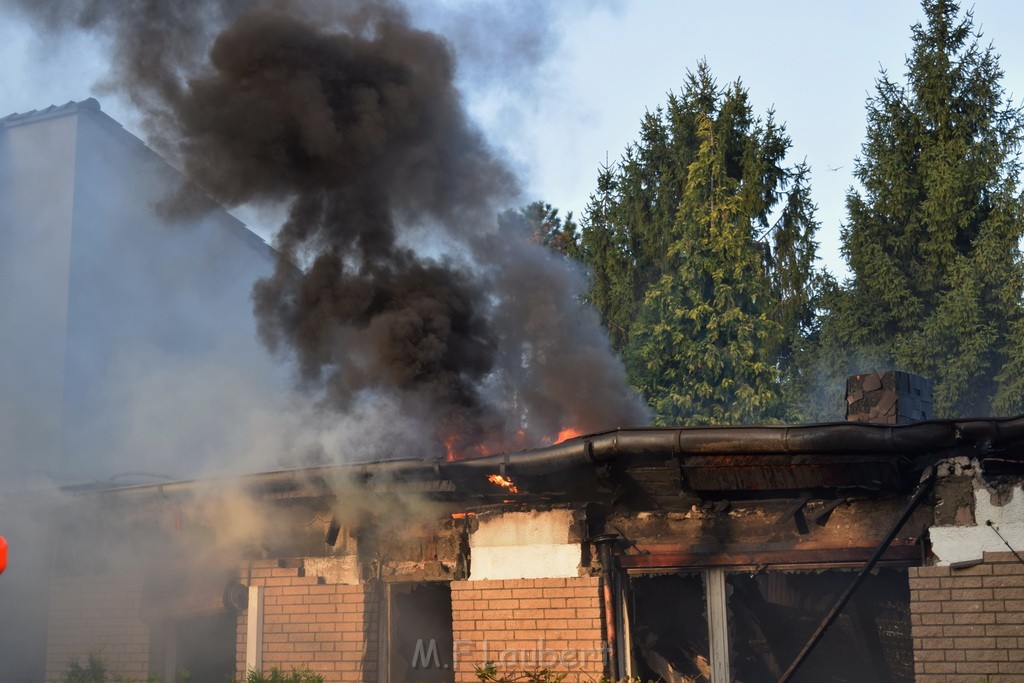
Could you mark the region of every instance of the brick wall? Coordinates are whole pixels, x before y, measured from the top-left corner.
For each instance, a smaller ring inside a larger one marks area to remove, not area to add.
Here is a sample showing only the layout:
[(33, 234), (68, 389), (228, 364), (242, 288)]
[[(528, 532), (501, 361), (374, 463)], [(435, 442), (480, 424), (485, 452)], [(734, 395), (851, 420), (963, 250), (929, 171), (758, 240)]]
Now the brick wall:
[(501, 672), (532, 670), (546, 668), (569, 674), (565, 681), (590, 681), (599, 679), (604, 671), (604, 641), (602, 629), (601, 586), (599, 577), (578, 578), (461, 581), (452, 582), (453, 626), (456, 656), (456, 683), (470, 683), (477, 680), (473, 671), (484, 662), (494, 662)]
[(107, 574), (99, 576), (53, 577), (51, 584), (47, 646), (46, 681), (59, 682), (71, 659), (75, 657), (82, 666), (87, 666), (88, 653), (98, 651), (111, 674), (145, 680), (149, 672), (149, 627), (140, 620), (140, 605), (142, 593), (142, 577), (138, 575), (124, 576)]
[[(317, 576), (306, 576), (300, 566), (281, 567), (277, 560), (256, 561), (250, 570), (247, 565), (242, 571), (242, 580), (250, 585), (264, 586), (263, 670), (268, 672), (272, 666), (286, 671), (306, 667), (324, 676), (325, 683), (376, 681), (378, 664), (378, 630), (379, 600), (374, 585), (353, 585), (325, 584)], [(238, 677), (242, 680), (245, 670), (247, 610), (239, 615), (236, 657)]]
[(986, 553), (982, 564), (964, 569), (945, 567), (922, 567), (909, 569), (912, 628), (917, 683), (976, 683), (980, 681), (992, 683), (1024, 680), (1024, 565), (1011, 553)]

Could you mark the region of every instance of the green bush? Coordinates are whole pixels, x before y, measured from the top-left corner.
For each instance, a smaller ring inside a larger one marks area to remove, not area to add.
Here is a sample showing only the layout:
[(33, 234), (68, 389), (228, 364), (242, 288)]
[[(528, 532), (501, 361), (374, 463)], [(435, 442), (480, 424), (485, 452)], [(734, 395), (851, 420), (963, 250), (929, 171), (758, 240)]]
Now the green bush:
[(525, 671), (518, 674), (514, 672), (504, 673), (499, 673), (494, 663), (488, 663), (476, 668), (475, 673), (480, 682), (499, 683), (514, 683), (518, 682), (531, 683), (559, 683), (565, 679), (567, 674), (557, 674), (546, 668), (531, 672)]
[[(488, 663), (475, 668), (475, 673), (478, 680), (487, 683), (559, 683), (567, 677), (566, 673), (557, 674), (546, 668), (530, 672), (530, 671), (499, 673), (494, 663)], [(625, 678), (615, 681), (603, 675), (596, 683), (643, 683), (639, 677)]]
[[(249, 671), (245, 679), (244, 683), (323, 683), (324, 679), (322, 675), (316, 674), (307, 668), (299, 669), (293, 668), (290, 673), (285, 673), (276, 667), (272, 667), (267, 674), (253, 670)], [(231, 683), (238, 683), (235, 677), (231, 677)]]
[[(61, 679), (61, 683), (138, 683), (129, 676), (117, 676), (110, 673), (100, 651), (96, 650), (89, 653), (87, 657), (87, 665), (83, 667), (75, 657), (71, 659)], [(191, 673), (182, 668), (176, 675), (173, 683), (191, 683), (192, 679)], [(155, 674), (150, 673), (143, 683), (162, 683), (162, 679)]]
[(107, 679), (107, 671), (105, 663), (99, 653), (94, 651), (89, 653), (87, 659), (87, 666), (81, 666), (77, 658), (74, 658), (69, 661), (67, 669), (61, 679), (62, 683), (106, 683)]

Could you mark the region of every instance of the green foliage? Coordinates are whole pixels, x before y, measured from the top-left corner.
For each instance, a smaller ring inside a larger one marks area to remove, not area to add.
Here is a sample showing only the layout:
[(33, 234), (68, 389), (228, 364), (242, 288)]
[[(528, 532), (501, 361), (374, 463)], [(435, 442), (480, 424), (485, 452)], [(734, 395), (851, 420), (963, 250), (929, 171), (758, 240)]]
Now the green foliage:
[(509, 210), (498, 216), (498, 225), (504, 228), (515, 227), (525, 230), (531, 241), (544, 246), (564, 256), (575, 256), (577, 251), (576, 225), (571, 211), (567, 214), (564, 220), (559, 215), (559, 210), (544, 202), (536, 201), (517, 210)]
[[(109, 672), (101, 653), (97, 650), (89, 653), (87, 657), (87, 665), (82, 667), (77, 658), (71, 659), (61, 679), (61, 683), (105, 683), (109, 681), (113, 683), (136, 683), (130, 676), (117, 676)], [(191, 673), (185, 669), (181, 669), (176, 674), (174, 683), (190, 683), (192, 679)], [(145, 683), (162, 683), (162, 679), (155, 674), (151, 673), (146, 678)]]
[(700, 422), (718, 424), (745, 422), (779, 416), (778, 371), (767, 351), (778, 344), (782, 327), (769, 317), (769, 283), (763, 272), (762, 253), (750, 240), (750, 229), (735, 181), (726, 174), (723, 150), (709, 119), (704, 119), (699, 131), (700, 152), (690, 168), (688, 184), (677, 215), (676, 238), (668, 247), (669, 254), (678, 256), (676, 269), (666, 272), (646, 290), (627, 353), (627, 366), (654, 410), (656, 423)]
[[(924, 0), (925, 22), (913, 27), (914, 48), (907, 62), (906, 83), (897, 83), (883, 71), (868, 102), (867, 136), (854, 172), (861, 188), (847, 193), (848, 222), (843, 231), (844, 252), (854, 276), (837, 295), (823, 327), (823, 352), (835, 359), (868, 355), (878, 362), (927, 376), (935, 382), (935, 407), (940, 416), (1024, 411), (1024, 323), (1021, 318), (1024, 271), (1018, 246), (1024, 231), (1024, 206), (1017, 184), (1022, 125), (1021, 109), (1007, 102), (997, 56), (990, 47), (981, 47), (969, 12), (962, 15), (957, 4), (948, 0)], [(827, 364), (835, 382), (848, 372), (872, 369)]]
[(626, 359), (630, 380), (644, 393), (661, 424), (765, 421), (789, 417), (784, 400), (797, 384), (798, 360), (817, 332), (816, 311), (829, 278), (815, 271), (817, 226), (807, 184), (808, 169), (782, 165), (791, 142), (770, 111), (763, 120), (754, 116), (746, 91), (738, 82), (724, 89), (718, 86), (705, 63), (689, 75), (681, 95), (670, 94), (667, 105), (643, 117), (639, 141), (627, 149), (619, 165), (601, 169), (573, 254), (587, 265), (593, 278), (589, 298), (601, 314), (615, 347)]
[(487, 663), (476, 668), (475, 673), (478, 679), (483, 682), (500, 683), (513, 683), (517, 682), (534, 683), (559, 683), (567, 677), (566, 673), (557, 674), (546, 668), (530, 672), (526, 671), (518, 672), (500, 673), (494, 663)]
[[(495, 663), (487, 663), (475, 668), (475, 675), (481, 682), (502, 683), (561, 683), (568, 675), (564, 673), (557, 674), (546, 668), (534, 671), (528, 671), (505, 673), (499, 672)], [(606, 676), (601, 676), (596, 683), (643, 683), (639, 677), (627, 678), (615, 680), (611, 679)]]
[(62, 683), (105, 683), (107, 680), (107, 671), (106, 666), (99, 652), (94, 651), (89, 653), (87, 657), (87, 666), (82, 667), (77, 658), (73, 658), (68, 664), (67, 669), (62, 677)]
[[(248, 672), (244, 683), (323, 683), (324, 679), (322, 675), (317, 674), (306, 668), (298, 669), (294, 668), (288, 673), (283, 672), (282, 670), (276, 667), (272, 667), (268, 673), (251, 670)], [(231, 683), (237, 683), (236, 679), (232, 676)]]

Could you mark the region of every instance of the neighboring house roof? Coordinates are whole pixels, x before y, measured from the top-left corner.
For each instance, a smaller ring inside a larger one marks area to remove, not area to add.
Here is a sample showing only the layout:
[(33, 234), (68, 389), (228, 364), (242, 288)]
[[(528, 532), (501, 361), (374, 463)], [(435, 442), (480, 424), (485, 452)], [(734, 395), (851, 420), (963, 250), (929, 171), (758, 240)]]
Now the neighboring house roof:
[[(70, 101), (61, 105), (52, 105), (43, 109), (11, 114), (0, 118), (0, 129), (9, 128), (36, 123), (51, 119), (85, 113), (92, 116), (98, 121), (119, 140), (125, 144), (139, 148), (144, 154), (150, 155), (164, 165), (169, 162), (152, 149), (142, 140), (127, 130), (117, 121), (102, 111), (99, 101), (92, 97), (79, 101)], [(276, 259), (278, 254), (264, 239), (252, 231), (243, 223), (225, 211), (223, 216), (231, 218), (224, 221), (224, 225), (246, 243), (248, 247), (267, 258)], [(211, 207), (221, 208), (214, 200), (210, 199)]]
[(69, 101), (62, 105), (52, 105), (41, 110), (33, 110), (22, 113), (13, 113), (0, 118), (0, 123), (5, 127), (9, 127), (72, 114), (87, 110), (92, 111), (101, 111), (100, 103), (94, 98), (88, 98), (81, 101)]

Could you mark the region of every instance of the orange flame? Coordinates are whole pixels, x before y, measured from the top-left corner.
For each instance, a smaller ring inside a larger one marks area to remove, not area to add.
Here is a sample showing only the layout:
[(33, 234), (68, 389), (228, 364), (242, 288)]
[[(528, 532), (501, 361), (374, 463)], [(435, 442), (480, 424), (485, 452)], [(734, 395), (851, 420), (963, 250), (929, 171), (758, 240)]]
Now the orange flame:
[[(530, 440), (525, 429), (520, 429), (513, 435), (488, 439), (475, 443), (467, 443), (468, 439), (462, 439), (458, 434), (451, 434), (442, 440), (446, 461), (452, 461), (487, 456), (495, 453), (520, 451), (530, 447)], [(560, 430), (555, 437), (547, 436), (539, 439), (541, 445), (548, 445), (557, 444), (576, 437), (582, 435), (581, 431), (575, 428), (569, 427)]]
[(561, 430), (556, 437), (555, 444), (558, 444), (568, 440), (582, 435), (582, 432), (574, 428), (569, 427)]
[(518, 489), (512, 480), (497, 474), (492, 474), (487, 477), (488, 481), (504, 488), (511, 493), (519, 493)]
[(457, 438), (453, 434), (443, 441), (443, 443), (445, 450), (445, 460), (449, 462), (455, 460), (457, 455), (455, 447)]

